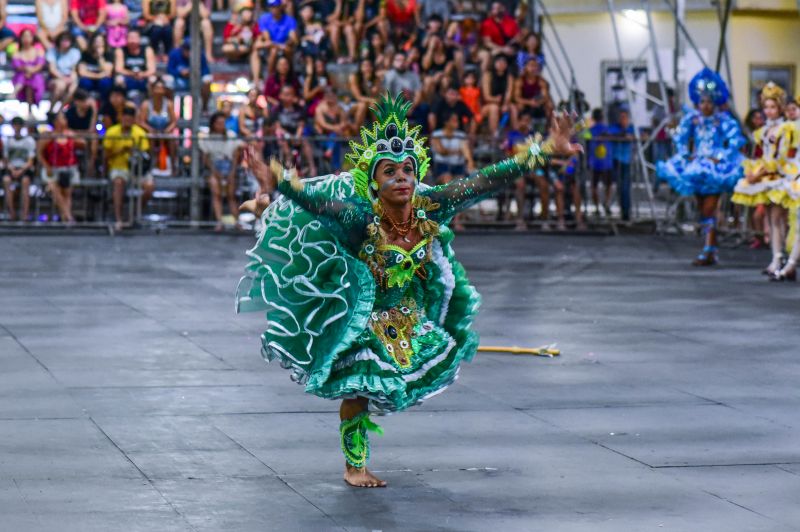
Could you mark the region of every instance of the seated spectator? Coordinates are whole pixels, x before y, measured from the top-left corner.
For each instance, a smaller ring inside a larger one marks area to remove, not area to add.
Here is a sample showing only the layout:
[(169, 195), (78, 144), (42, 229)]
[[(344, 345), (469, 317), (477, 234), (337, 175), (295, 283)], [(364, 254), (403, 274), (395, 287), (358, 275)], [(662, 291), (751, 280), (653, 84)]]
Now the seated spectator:
[(391, 42), (399, 49), (407, 51), (413, 46), (416, 40), (417, 34), (416, 30), (419, 24), (416, 0), (385, 0), (384, 4), (385, 8), (385, 15), (389, 25), (389, 37)]
[(129, 7), (121, 0), (110, 0), (106, 7), (106, 27), (108, 46), (115, 49), (125, 47), (127, 43), (128, 26), (130, 22)]
[[(333, 2), (326, 0), (305, 0), (301, 5), (301, 18), (303, 14), (302, 9), (309, 7), (316, 13), (322, 23), (324, 22), (328, 40), (333, 52), (333, 56), (339, 58), (340, 62), (352, 62), (356, 52), (357, 38), (354, 17), (354, 10), (363, 3), (363, 0), (354, 2), (342, 0), (337, 0)], [(341, 46), (343, 36), (347, 49), (346, 54), (342, 53)]]
[(113, 59), (112, 52), (107, 49), (106, 40), (104, 36), (98, 33), (91, 40), (89, 48), (82, 53), (77, 69), (79, 80), (79, 87), (85, 91), (97, 93), (102, 101), (106, 100), (113, 85)]
[(437, 35), (431, 35), (426, 41), (428, 45), (422, 58), (421, 64), (423, 75), (423, 94), (426, 99), (430, 99), (436, 94), (440, 93), (444, 86), (448, 84), (455, 70), (455, 64), (451, 55), (449, 55), (442, 38)]
[(485, 103), (484, 107), (487, 118), (488, 133), (499, 136), (501, 129), (510, 121), (514, 127), (518, 127), (514, 123), (516, 119), (516, 109), (513, 103), (515, 80), (509, 69), (508, 59), (503, 54), (498, 54), (493, 58), (491, 69), (484, 73), (482, 80), (482, 92)]
[[(119, 124), (113, 126), (107, 130), (103, 142), (104, 154), (109, 177), (113, 187), (113, 203), (115, 219), (115, 230), (120, 232), (123, 228), (123, 208), (127, 184), (131, 181), (133, 160), (134, 156), (140, 157), (148, 152), (150, 147), (146, 131), (135, 124), (136, 108), (133, 104), (127, 104), (122, 111)], [(146, 173), (140, 182), (142, 190), (141, 203), (143, 209), (152, 196), (154, 189), (154, 183), (151, 175)]]
[(150, 98), (144, 101), (139, 108), (137, 124), (147, 132), (151, 141), (151, 161), (153, 161), (153, 170), (157, 169), (163, 172), (175, 167), (176, 147), (174, 140), (162, 138), (155, 138), (173, 134), (177, 126), (177, 118), (172, 101), (167, 92), (167, 88), (163, 79), (157, 77), (150, 87)]
[(382, 92), (382, 83), (375, 71), (374, 64), (370, 61), (366, 59), (360, 61), (358, 70), (349, 76), (349, 90), (355, 101), (354, 110), (354, 123), (360, 126), (365, 123), (370, 107), (376, 103)]
[(65, 113), (68, 129), (84, 140), (88, 149), (88, 157), (85, 150), (81, 150), (80, 159), (86, 162), (85, 172), (88, 177), (93, 177), (95, 173), (95, 167), (98, 143), (96, 138), (97, 112), (96, 105), (94, 101), (87, 92), (80, 88), (75, 91), (72, 103), (67, 109)]
[(223, 34), (223, 42), (222, 51), (229, 62), (250, 62), (252, 69), (253, 45), (259, 33), (258, 26), (253, 17), (253, 12), (250, 7), (245, 5), (225, 26)]
[(260, 83), (262, 59), (260, 53), (266, 56), (267, 73), (272, 73), (279, 55), (291, 57), (298, 40), (297, 35), (297, 24), (295, 19), (286, 12), (281, 0), (267, 0), (268, 12), (259, 17), (259, 34), (255, 44), (258, 54), (254, 60), (254, 84)]
[(534, 59), (529, 59), (524, 68), (522, 73), (515, 83), (514, 94), (514, 101), (517, 107), (518, 112), (528, 111), (533, 115), (534, 119), (543, 123), (542, 128), (546, 128), (546, 125), (552, 115), (553, 105), (549, 92), (549, 84), (540, 74), (541, 67), (538, 61)]
[[(442, 184), (447, 183), (454, 179), (462, 178), (475, 170), (474, 163), (467, 136), (461, 129), (461, 117), (456, 113), (450, 113), (443, 121), (443, 127), (433, 132), (431, 139), (431, 146), (433, 154), (433, 173), (436, 179), (436, 184)], [(453, 226), (455, 230), (463, 230), (463, 226), (458, 215), (455, 217)]]
[(303, 85), (303, 90), (302, 99), (307, 103), (307, 116), (313, 118), (317, 106), (324, 96), (324, 88), (331, 84), (327, 72), (327, 65), (323, 60), (318, 58), (312, 63), (310, 71), (307, 66), (306, 74)]
[(110, 91), (108, 99), (101, 107), (99, 113), (100, 121), (103, 125), (103, 129), (106, 131), (114, 125), (118, 124), (122, 115), (123, 110), (127, 104), (126, 91), (124, 87), (114, 86)]
[(226, 118), (225, 124), (226, 130), (234, 133), (238, 137), (240, 133), (239, 131), (238, 116), (233, 113), (233, 102), (229, 99), (221, 100), (219, 107), (220, 111)]
[[(191, 91), (191, 43), (188, 37), (183, 42), (179, 48), (175, 48), (169, 53), (167, 67), (167, 73), (172, 79), (173, 84), (172, 89), (179, 91)], [(203, 110), (208, 109), (208, 101), (210, 97), (210, 87), (212, 79), (208, 63), (206, 59), (205, 55), (201, 54), (201, 85), (200, 89)]]
[(287, 56), (282, 56), (276, 61), (275, 72), (266, 79), (264, 93), (269, 105), (275, 105), (279, 104), (278, 97), (283, 86), (288, 85), (292, 86), (297, 94), (300, 92), (300, 84), (293, 70), (291, 62)]
[(7, 0), (0, 0), (0, 53), (4, 53), (8, 46), (17, 40), (17, 36), (15, 32), (6, 25), (7, 21)]
[(72, 212), (72, 188), (79, 183), (78, 160), (76, 152), (77, 148), (85, 146), (85, 140), (75, 137), (73, 132), (68, 129), (67, 120), (63, 111), (59, 111), (50, 115), (51, 132), (43, 134), (38, 144), (37, 155), (42, 165), (42, 178), (63, 222), (71, 225), (75, 221)]
[(516, 64), (519, 70), (522, 71), (526, 63), (531, 59), (538, 61), (540, 67), (545, 65), (544, 56), (541, 50), (541, 42), (539, 34), (533, 32), (529, 32), (523, 41), (522, 48), (517, 53), (516, 60)]
[(14, 131), (13, 136), (4, 138), (3, 145), (3, 183), (5, 194), (5, 201), (9, 220), (16, 221), (16, 207), (15, 198), (18, 191), (21, 201), (21, 221), (28, 221), (30, 210), (30, 200), (29, 189), (33, 179), (36, 154), (36, 143), (28, 131), (23, 135), (24, 120), (17, 116), (12, 119), (11, 124)]
[(320, 58), (324, 59), (330, 56), (330, 43), (326, 35), (325, 30), (321, 21), (315, 17), (314, 8), (310, 5), (304, 5), (300, 11), (300, 30), (299, 47), (307, 67), (313, 63), (315, 59)]
[(478, 85), (478, 79), (477, 74), (473, 71), (465, 73), (464, 80), (464, 84), (459, 90), (459, 94), (462, 100), (473, 115), (473, 118), (476, 123), (476, 129), (481, 123), (483, 118), (481, 106), (482, 97), (480, 88)]
[(238, 202), (236, 197), (237, 177), (237, 167), (235, 163), (239, 158), (239, 151), (242, 145), (232, 132), (228, 131), (225, 125), (226, 119), (223, 113), (217, 112), (212, 115), (209, 122), (209, 131), (207, 135), (201, 134), (199, 141), (199, 148), (203, 155), (204, 166), (209, 170), (208, 182), (212, 198), (212, 210), (217, 223), (214, 230), (221, 233), (224, 228), (222, 221), (223, 213), (222, 191), (225, 190), (230, 213), (238, 221)]
[(247, 92), (247, 103), (240, 108), (238, 121), (239, 125), (239, 132), (242, 139), (249, 140), (261, 136), (264, 125), (264, 121), (267, 116), (267, 112), (266, 105), (262, 105), (259, 101), (260, 95), (258, 89), (252, 88)]
[[(356, 41), (361, 40), (368, 36), (372, 40), (372, 35), (377, 35), (383, 43), (389, 43), (390, 31), (389, 19), (386, 14), (386, 5), (384, 0), (360, 0), (356, 5), (354, 14), (345, 10), (344, 24), (349, 24), (354, 23), (354, 30)], [(384, 50), (383, 46), (377, 50)]]
[(488, 51), (484, 50), (481, 46), (480, 25), (474, 16), (466, 16), (460, 21), (452, 21), (446, 31), (446, 42), (451, 43), (455, 47), (457, 60), (462, 64), (466, 63), (488, 65), (490, 55)]
[(77, 66), (81, 58), (81, 53), (74, 45), (73, 37), (67, 32), (63, 32), (57, 39), (55, 48), (50, 48), (46, 53), (45, 57), (48, 63), (48, 68), (50, 76), (49, 88), (54, 110), (58, 110), (60, 106), (69, 103), (74, 92), (78, 86)]
[(422, 98), (422, 84), (419, 75), (408, 67), (409, 64), (405, 53), (396, 53), (393, 58), (392, 63), (392, 67), (386, 74), (384, 78), (384, 87), (391, 95), (403, 94), (406, 99), (411, 102), (413, 106), (417, 106), (420, 102)]
[(176, 0), (144, 0), (142, 5), (143, 7), (143, 19), (146, 23), (144, 33), (149, 37), (149, 44), (156, 53), (165, 54), (169, 53), (173, 48), (173, 34), (172, 23), (176, 16), (177, 11)]
[(20, 33), (18, 40), (18, 48), (11, 58), (11, 65), (14, 71), (12, 82), (16, 92), (16, 96), (20, 101), (28, 103), (29, 107), (39, 104), (45, 91), (45, 82), (44, 69), (47, 64), (44, 51), (39, 47), (35, 45), (35, 37), (31, 29), (25, 28)]
[(84, 51), (87, 49), (89, 37), (99, 30), (103, 29), (107, 17), (106, 6), (106, 0), (70, 0), (71, 31), (80, 50)]
[(453, 13), (453, 2), (450, 0), (417, 0), (417, 18), (418, 22), (427, 22), (433, 17), (438, 17), (442, 22), (444, 27), (447, 27)]
[[(206, 60), (210, 63), (214, 61), (212, 55), (213, 47), (214, 30), (210, 18), (210, 2), (205, 1), (201, 1), (199, 5), (200, 23), (200, 34), (203, 41)], [(191, 15), (192, 4), (192, 0), (176, 0), (176, 17), (174, 22), (173, 43), (179, 43), (183, 42)]]
[(308, 175), (313, 176), (317, 174), (317, 170), (311, 145), (306, 137), (306, 114), (303, 108), (298, 102), (297, 96), (292, 86), (286, 85), (281, 88), (279, 99), (279, 104), (272, 110), (271, 115), (276, 117), (285, 135), (280, 139), (278, 144), (283, 161), (296, 166), (301, 169), (302, 165), (296, 163), (297, 158), (293, 155), (298, 153), (300, 148), (308, 166)]
[(317, 134), (332, 139), (323, 143), (325, 149), (324, 157), (329, 160), (332, 168), (341, 168), (341, 141), (342, 137), (347, 137), (350, 132), (350, 126), (345, 112), (338, 100), (334, 89), (328, 85), (325, 90), (324, 97), (315, 110), (314, 126)]
[(156, 64), (155, 55), (151, 46), (143, 46), (141, 42), (141, 31), (132, 27), (128, 34), (128, 41), (126, 47), (115, 50), (115, 62), (116, 84), (124, 86), (127, 92), (135, 91), (141, 93), (146, 92), (150, 78), (156, 74)]
[(462, 100), (457, 87), (451, 86), (446, 89), (444, 96), (437, 99), (431, 108), (428, 118), (428, 127), (431, 132), (441, 129), (448, 117), (452, 114), (456, 114), (459, 118), (459, 123), (458, 128), (471, 134), (474, 134), (476, 130), (476, 124), (472, 112)]
[[(520, 29), (514, 17), (507, 13), (505, 5), (501, 2), (495, 0), (491, 5), (490, 11), (487, 17), (481, 24), (480, 32), (482, 45), (491, 55), (502, 54), (512, 61), (516, 53), (514, 46), (520, 38)], [(483, 70), (488, 67), (489, 55), (483, 55), (481, 59)]]
[(359, 56), (359, 60), (369, 60), (373, 65), (377, 74), (382, 77), (391, 67), (393, 56), (392, 47), (386, 45), (386, 42), (378, 31), (374, 31), (369, 34), (368, 45), (362, 47)]
[(129, 24), (129, 28), (133, 28), (142, 29), (146, 23), (143, 19), (143, 8), (142, 4), (143, 0), (123, 0), (128, 10), (130, 20)]
[(586, 227), (583, 217), (581, 187), (576, 177), (577, 169), (579, 162), (577, 157), (574, 156), (567, 159), (559, 158), (555, 158), (551, 159), (551, 164), (555, 171), (555, 178), (553, 184), (555, 193), (557, 222), (557, 230), (562, 231), (566, 230), (565, 214), (567, 209), (565, 195), (567, 190), (569, 190), (574, 208), (574, 215), (576, 222), (576, 229), (585, 231)]
[(68, 29), (69, 13), (70, 12), (68, 0), (35, 0), (35, 5), (38, 24), (37, 36), (44, 47), (48, 49), (54, 47), (58, 36)]

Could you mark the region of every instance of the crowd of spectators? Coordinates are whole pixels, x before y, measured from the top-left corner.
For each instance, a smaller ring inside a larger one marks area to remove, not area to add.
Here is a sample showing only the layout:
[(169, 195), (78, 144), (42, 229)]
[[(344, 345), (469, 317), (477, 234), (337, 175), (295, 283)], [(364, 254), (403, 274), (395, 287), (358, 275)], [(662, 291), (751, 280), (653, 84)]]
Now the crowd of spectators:
[[(533, 132), (544, 132), (557, 106), (542, 72), (545, 62), (540, 37), (526, 25), (527, 6), (516, 0), (481, 2), (442, 0), (261, 0), (257, 6), (252, 0), (202, 1), (200, 7), (200, 43), (188, 40), (191, 0), (36, 0), (38, 31), (26, 29), (11, 37), (0, 30), (0, 39), (6, 38), (17, 98), (32, 108), (44, 104), (51, 117), (38, 149), (44, 178), (62, 220), (72, 221), (68, 197), (79, 177), (103, 177), (112, 183), (115, 221), (121, 225), (132, 152), (145, 151), (147, 161), (141, 168), (176, 174), (181, 168), (180, 118), (174, 95), (191, 91), (191, 47), (201, 45), (201, 95), (206, 137), (200, 143), (216, 228), (221, 231), (225, 198), (231, 214), (236, 215), (236, 180), (243, 163), (241, 143), (257, 139), (268, 153), (296, 165), (303, 176), (342, 169), (346, 142), (370, 116), (370, 108), (383, 93), (402, 94), (413, 103), (409, 118), (430, 136), (434, 163), (430, 184), (461, 178), (475, 168), (479, 151), (494, 160)], [(551, 193), (555, 195), (557, 223), (563, 229), (571, 204), (578, 227), (582, 226), (580, 189), (574, 186), (575, 161), (566, 161), (517, 184), (518, 226), (522, 228), (531, 210), (525, 208), (531, 185), (538, 190), (541, 220), (547, 225)], [(238, 95), (210, 93), (215, 65), (221, 64), (250, 80), (250, 91)], [(620, 147), (608, 172), (620, 176), (620, 203), (623, 217), (629, 217), (630, 149)], [(22, 149), (13, 161), (6, 157), (6, 178), (25, 189), (22, 177), (32, 179)], [(597, 207), (596, 184), (605, 184), (604, 210), (610, 205), (611, 182), (600, 169), (591, 189)], [(619, 113), (618, 125), (602, 133), (627, 139), (630, 127), (624, 113)], [(225, 28), (214, 30), (214, 12), (225, 12)], [(61, 153), (69, 149), (86, 155), (84, 165)], [(143, 182), (143, 203), (153, 194), (153, 180)], [(69, 168), (70, 179), (60, 177), (63, 168)], [(22, 197), (23, 219), (30, 214)]]

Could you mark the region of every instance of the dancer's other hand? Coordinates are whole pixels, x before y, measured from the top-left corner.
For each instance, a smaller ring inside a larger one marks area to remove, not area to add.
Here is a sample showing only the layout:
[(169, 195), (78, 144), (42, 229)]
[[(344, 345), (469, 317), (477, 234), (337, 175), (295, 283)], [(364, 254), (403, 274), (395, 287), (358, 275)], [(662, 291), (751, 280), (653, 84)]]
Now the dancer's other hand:
[(251, 212), (260, 218), (262, 214), (270, 204), (270, 196), (267, 194), (260, 194), (257, 198), (246, 201), (239, 206), (240, 210)]
[(552, 154), (559, 156), (571, 156), (583, 152), (583, 146), (579, 144), (571, 142), (575, 127), (575, 116), (567, 113), (556, 113), (553, 118), (549, 132), (549, 140), (552, 146)]

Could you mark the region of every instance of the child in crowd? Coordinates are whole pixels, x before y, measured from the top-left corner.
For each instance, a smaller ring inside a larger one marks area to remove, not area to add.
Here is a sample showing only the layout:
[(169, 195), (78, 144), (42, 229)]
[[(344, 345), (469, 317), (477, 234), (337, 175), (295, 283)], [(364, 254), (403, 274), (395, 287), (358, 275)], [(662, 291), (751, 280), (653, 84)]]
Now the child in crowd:
[(18, 116), (12, 119), (11, 124), (14, 131), (13, 136), (3, 139), (3, 185), (5, 193), (5, 202), (9, 220), (14, 221), (16, 217), (15, 197), (18, 191), (21, 201), (21, 221), (27, 221), (29, 217), (30, 203), (29, 190), (34, 173), (34, 168), (36, 152), (36, 143), (30, 134), (23, 135), (24, 120)]
[(618, 192), (622, 221), (630, 221), (631, 193), (631, 167), (634, 147), (635, 131), (630, 121), (630, 116), (628, 110), (619, 110), (617, 119), (617, 123), (609, 128), (609, 136), (614, 137), (613, 150), (614, 167), (616, 176)]
[[(314, 160), (312, 148), (306, 137), (306, 113), (298, 98), (293, 85), (284, 85), (281, 89), (279, 95), (279, 105), (271, 109), (271, 114), (276, 117), (284, 133), (279, 143), (281, 159), (293, 165), (299, 156), (298, 148), (302, 150), (303, 156), (307, 162), (309, 175), (316, 176), (317, 170)], [(298, 169), (302, 166), (298, 164)]]
[(121, 48), (127, 46), (127, 35), (130, 18), (128, 6), (120, 0), (109, 0), (106, 9), (107, 16), (106, 23), (107, 43), (112, 48)]
[(591, 193), (596, 215), (600, 216), (599, 183), (603, 182), (604, 192), (603, 211), (607, 217), (610, 213), (610, 205), (613, 188), (612, 174), (613, 156), (608, 142), (609, 128), (604, 119), (604, 112), (600, 107), (592, 111), (592, 126), (584, 132), (584, 138), (587, 143), (587, 150), (588, 168), (591, 174)]
[(460, 95), (462, 100), (473, 114), (474, 120), (479, 126), (482, 122), (481, 107), (481, 91), (478, 85), (478, 78), (475, 71), (470, 71), (465, 74), (463, 86), (459, 90)]
[[(527, 224), (525, 220), (527, 211), (525, 207), (526, 201), (527, 186), (532, 181), (538, 189), (540, 198), (541, 209), (540, 218), (542, 222), (542, 230), (546, 231), (550, 229), (548, 221), (549, 217), (550, 193), (549, 183), (543, 168), (537, 168), (536, 170), (528, 174), (522, 179), (517, 180), (515, 184), (515, 197), (517, 205), (517, 215), (516, 230), (527, 230)], [(524, 110), (517, 118), (517, 128), (509, 131), (504, 148), (509, 155), (513, 155), (515, 146), (523, 142), (533, 133), (534, 121), (534, 115), (528, 110)]]

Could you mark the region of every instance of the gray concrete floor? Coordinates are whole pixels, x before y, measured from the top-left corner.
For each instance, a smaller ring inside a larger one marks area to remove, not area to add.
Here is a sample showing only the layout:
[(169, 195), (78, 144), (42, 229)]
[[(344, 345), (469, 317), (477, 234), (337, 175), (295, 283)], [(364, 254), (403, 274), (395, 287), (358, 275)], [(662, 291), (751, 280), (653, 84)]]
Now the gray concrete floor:
[(268, 366), (260, 359), (258, 338), (264, 317), (233, 314), (233, 294), (251, 237), (173, 235), (3, 237), (0, 246), (0, 529), (12, 531), (486, 530), (631, 531), (783, 531), (800, 529), (800, 286), (768, 284), (757, 272), (768, 260), (764, 252), (724, 249), (722, 267), (699, 270), (687, 265), (699, 245), (694, 239), (644, 237), (568, 237), (509, 234), (459, 236), (456, 248), (485, 301), (477, 326), (485, 344), (540, 345), (557, 341), (564, 355), (556, 359), (480, 354), (451, 389), (416, 409), (380, 420), (387, 435), (374, 439), (372, 467), (391, 483), (386, 490), (353, 490), (342, 484), (336, 404), (305, 395), (277, 365)]

